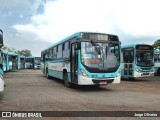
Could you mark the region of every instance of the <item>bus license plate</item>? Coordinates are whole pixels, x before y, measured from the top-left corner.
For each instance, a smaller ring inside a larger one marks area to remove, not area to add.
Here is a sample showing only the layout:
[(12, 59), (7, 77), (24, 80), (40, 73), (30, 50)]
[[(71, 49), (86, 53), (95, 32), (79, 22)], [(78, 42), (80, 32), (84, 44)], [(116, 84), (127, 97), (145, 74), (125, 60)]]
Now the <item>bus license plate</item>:
[(107, 85), (107, 82), (100, 82), (100, 85)]

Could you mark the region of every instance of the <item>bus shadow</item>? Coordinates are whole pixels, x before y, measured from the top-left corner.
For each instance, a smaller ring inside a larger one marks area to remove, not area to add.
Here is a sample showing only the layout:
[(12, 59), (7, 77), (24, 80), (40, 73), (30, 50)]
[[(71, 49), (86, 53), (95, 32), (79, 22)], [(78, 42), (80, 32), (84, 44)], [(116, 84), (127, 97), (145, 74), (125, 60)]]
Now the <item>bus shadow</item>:
[[(64, 85), (64, 81), (60, 79), (49, 76), (51, 77), (47, 80), (50, 80), (62, 85)], [(47, 79), (45, 75), (43, 77)]]
[(112, 91), (112, 90), (107, 88), (103, 86), (99, 86), (89, 85), (74, 85), (72, 89), (77, 90), (75, 91), (86, 92), (93, 92), (106, 91)]
[(121, 78), (122, 81), (133, 82), (149, 82), (151, 80), (140, 78), (141, 79), (137, 78), (135, 79), (125, 78)]
[[(88, 85), (80, 85), (72, 84), (74, 85), (70, 88), (73, 90), (84, 92), (89, 92), (104, 91), (113, 91), (110, 89), (106, 88), (106, 86), (102, 86)], [(48, 79), (51, 80), (55, 82), (64, 86), (65, 88), (64, 81), (62, 80), (57, 78), (51, 77)], [(46, 77), (45, 75), (44, 77)]]

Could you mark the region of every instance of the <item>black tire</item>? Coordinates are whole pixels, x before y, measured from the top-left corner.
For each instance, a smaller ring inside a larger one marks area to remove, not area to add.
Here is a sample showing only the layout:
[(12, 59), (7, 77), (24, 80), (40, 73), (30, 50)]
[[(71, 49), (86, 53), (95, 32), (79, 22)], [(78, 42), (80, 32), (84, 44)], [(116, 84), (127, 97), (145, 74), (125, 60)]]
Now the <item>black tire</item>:
[(50, 77), (48, 73), (48, 69), (46, 69), (46, 75), (47, 79), (50, 79)]
[(160, 67), (157, 72), (157, 75), (160, 76)]
[(72, 83), (68, 81), (68, 74), (66, 73), (64, 73), (63, 76), (64, 83), (66, 87), (71, 88), (72, 87)]

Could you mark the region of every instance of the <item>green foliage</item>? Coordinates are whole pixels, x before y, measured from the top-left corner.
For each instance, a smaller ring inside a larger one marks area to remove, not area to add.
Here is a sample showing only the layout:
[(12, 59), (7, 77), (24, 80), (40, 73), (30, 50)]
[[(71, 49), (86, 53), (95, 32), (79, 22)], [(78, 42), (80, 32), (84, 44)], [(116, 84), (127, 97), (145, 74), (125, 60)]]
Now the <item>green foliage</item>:
[(153, 45), (153, 46), (156, 50), (157, 48), (160, 49), (160, 39), (159, 39), (155, 41)]
[(5, 45), (0, 49), (2, 49), (9, 52), (15, 52), (16, 51), (15, 48), (13, 48), (9, 47)]
[(22, 56), (27, 56), (25, 57), (32, 56), (31, 51), (26, 49), (22, 49), (24, 50), (17, 50), (16, 53)]
[(17, 52), (15, 48), (7, 47), (9, 46), (5, 45), (1, 48), (4, 50), (10, 52), (15, 52), (21, 56), (27, 56), (25, 57), (32, 56), (31, 51), (26, 49), (21, 50), (17, 50)]

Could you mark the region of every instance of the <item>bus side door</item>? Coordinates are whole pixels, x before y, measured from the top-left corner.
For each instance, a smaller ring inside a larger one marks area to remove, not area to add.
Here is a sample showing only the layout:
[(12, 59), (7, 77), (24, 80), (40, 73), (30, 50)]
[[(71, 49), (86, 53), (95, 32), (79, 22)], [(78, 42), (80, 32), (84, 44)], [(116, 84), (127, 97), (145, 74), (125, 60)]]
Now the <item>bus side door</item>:
[(78, 44), (74, 43), (72, 44), (71, 45), (71, 60), (70, 58), (71, 64), (71, 81), (74, 83), (78, 83), (78, 54), (77, 45)]
[(124, 59), (123, 57), (124, 61), (124, 67), (123, 65), (124, 69), (124, 76), (132, 77), (133, 76), (134, 66), (133, 68), (134, 58), (134, 52), (133, 48), (128, 48), (130, 49), (124, 49), (123, 54)]

